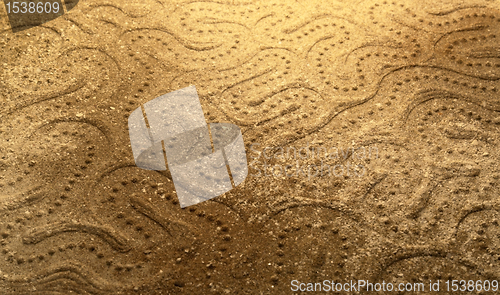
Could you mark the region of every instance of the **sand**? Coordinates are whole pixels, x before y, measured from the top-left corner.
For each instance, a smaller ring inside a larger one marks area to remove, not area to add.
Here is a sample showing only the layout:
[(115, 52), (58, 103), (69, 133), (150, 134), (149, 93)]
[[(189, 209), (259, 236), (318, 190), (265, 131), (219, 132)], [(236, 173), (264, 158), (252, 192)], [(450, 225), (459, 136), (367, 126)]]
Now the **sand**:
[[(368, 281), (374, 283), (425, 283), (425, 292), (377, 292), (381, 294), (448, 294), (446, 280), (491, 281), (500, 279), (499, 171), (500, 93), (500, 3), (496, 1), (244, 1), (87, 0), (56, 19), (30, 28), (11, 28), (5, 12), (0, 10), (0, 285), (1, 294), (292, 294), (296, 283)], [(207, 123), (226, 122), (238, 125), (242, 130), (249, 167), (248, 176), (240, 186), (216, 198), (181, 210), (169, 171), (146, 171), (135, 166), (127, 126), (128, 115), (148, 100), (191, 85), (196, 85)], [(429, 283), (440, 280), (440, 291), (430, 292)]]

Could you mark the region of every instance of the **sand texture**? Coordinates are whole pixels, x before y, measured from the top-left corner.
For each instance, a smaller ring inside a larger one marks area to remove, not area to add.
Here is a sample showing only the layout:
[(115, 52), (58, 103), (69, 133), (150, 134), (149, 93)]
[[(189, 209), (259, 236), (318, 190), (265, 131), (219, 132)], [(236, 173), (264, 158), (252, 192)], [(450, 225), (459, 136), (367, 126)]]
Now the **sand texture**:
[[(292, 294), (290, 281), (309, 282), (363, 280), (374, 282), (425, 282), (443, 280), (500, 280), (500, 168), (500, 1), (368, 1), (254, 1), (81, 0), (75, 8), (50, 22), (13, 33), (2, 3), (0, 13), (0, 294)], [(207, 123), (231, 123), (241, 127), (249, 166), (247, 179), (234, 189), (214, 199), (181, 210), (170, 172), (141, 170), (134, 163), (127, 126), (128, 116), (143, 104), (159, 96), (195, 84)], [(286, 151), (306, 147), (310, 153), (287, 157)], [(325, 165), (338, 168), (335, 174), (313, 173)], [(302, 171), (288, 176), (279, 169), (288, 165), (292, 174), (298, 164)], [(348, 166), (364, 167), (362, 171), (340, 171)], [(450, 294), (426, 290), (420, 294)], [(339, 150), (337, 157), (325, 151)]]

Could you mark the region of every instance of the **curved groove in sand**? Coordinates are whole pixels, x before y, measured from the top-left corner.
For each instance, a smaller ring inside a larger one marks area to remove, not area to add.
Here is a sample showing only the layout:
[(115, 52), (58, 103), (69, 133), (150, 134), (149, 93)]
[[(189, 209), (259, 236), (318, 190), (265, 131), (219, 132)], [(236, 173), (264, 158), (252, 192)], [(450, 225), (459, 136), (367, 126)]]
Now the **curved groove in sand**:
[(53, 125), (65, 123), (71, 123), (86, 124), (91, 126), (97, 129), (101, 133), (102, 133), (108, 142), (111, 142), (110, 137), (111, 133), (108, 127), (104, 123), (100, 121), (95, 119), (85, 118), (56, 118), (39, 126), (36, 130), (29, 134), (26, 138), (30, 139), (41, 129), (48, 126)]
[(248, 5), (253, 5), (254, 3), (255, 2), (250, 2), (230, 3), (226, 3), (222, 2), (205, 0), (206, 1), (200, 0), (195, 0), (197, 1), (192, 1), (180, 2), (181, 6), (176, 7), (174, 10), (174, 12), (178, 10), (178, 9), (185, 8), (185, 6), (197, 3), (207, 3), (221, 5), (235, 6)]
[(24, 244), (37, 244), (51, 237), (70, 232), (85, 233), (98, 237), (110, 245), (114, 250), (121, 252), (128, 252), (131, 248), (126, 238), (119, 235), (114, 229), (102, 226), (84, 223), (62, 222), (59, 223), (51, 224), (34, 228), (24, 235), (22, 239)]
[(485, 8), (488, 6), (482, 5), (466, 5), (468, 6), (463, 6), (446, 10), (439, 11), (433, 12), (428, 11), (427, 13), (434, 16), (444, 16), (463, 10), (477, 8)]
[(346, 21), (351, 24), (356, 25), (357, 25), (357, 23), (347, 18), (342, 17), (327, 13), (315, 15), (308, 17), (308, 20), (289, 28), (283, 30), (282, 32), (286, 34), (290, 34), (295, 32), (308, 25), (318, 20), (320, 20), (326, 18), (340, 19)]
[(142, 15), (134, 15), (129, 12), (127, 12), (122, 8), (114, 4), (110, 3), (104, 3), (102, 4), (90, 5), (89, 12), (90, 12), (98, 8), (105, 7), (107, 7), (115, 9), (122, 13), (128, 17), (133, 18), (141, 18), (146, 16), (149, 15), (150, 12), (147, 13)]
[[(67, 292), (67, 284), (71, 282), (74, 288), (81, 292), (93, 294), (111, 294), (117, 291), (123, 287), (106, 282), (101, 278), (97, 278), (84, 266), (77, 262), (72, 261), (68, 261), (51, 267), (31, 277), (26, 277), (26, 274), (20, 276), (16, 276), (4, 279), (0, 286), (5, 294), (21, 294), (18, 292), (24, 292), (32, 294), (34, 285), (37, 292)], [(13, 292), (9, 289), (15, 289)]]
[(98, 47), (87, 46), (83, 45), (84, 46), (76, 46), (65, 51), (61, 53), (62, 54), (58, 57), (67, 57), (68, 53), (69, 53), (80, 50), (87, 50), (96, 51), (103, 54), (113, 61), (117, 68), (118, 73), (121, 69), (121, 67), (117, 59), (103, 49)]
[(18, 193), (14, 195), (0, 195), (0, 212), (7, 210), (13, 210), (21, 208), (32, 204), (42, 200), (47, 196), (47, 192), (43, 191), (40, 191), (41, 186), (38, 186), (23, 192)]
[[(6, 113), (6, 115), (10, 115), (21, 110), (39, 103), (57, 98), (74, 93), (81, 89), (85, 86), (85, 83), (81, 81), (77, 81), (77, 82), (69, 86), (65, 90), (54, 91), (50, 93), (42, 95), (41, 98), (33, 99), (20, 103), (20, 105), (10, 109)], [(2, 120), (2, 116), (0, 116), (0, 123)]]
[(223, 45), (221, 44), (223, 43), (212, 45), (195, 45), (195, 43), (210, 43), (208, 42), (196, 42), (192, 41), (190, 42), (187, 40), (182, 38), (176, 34), (166, 29), (162, 28), (139, 28), (135, 29), (132, 29), (127, 31), (123, 33), (120, 37), (126, 34), (134, 32), (145, 31), (156, 31), (168, 34), (172, 37), (184, 47), (187, 49), (195, 51), (206, 51), (215, 49)]

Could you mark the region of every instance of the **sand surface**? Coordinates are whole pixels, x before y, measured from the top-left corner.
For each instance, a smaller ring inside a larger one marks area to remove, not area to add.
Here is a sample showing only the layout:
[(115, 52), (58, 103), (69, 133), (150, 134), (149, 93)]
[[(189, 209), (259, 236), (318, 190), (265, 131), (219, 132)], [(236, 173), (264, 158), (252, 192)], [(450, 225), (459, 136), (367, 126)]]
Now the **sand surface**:
[[(291, 294), (291, 280), (306, 282), (365, 280), (372, 282), (425, 282), (426, 291), (400, 294), (446, 294), (444, 280), (500, 280), (500, 171), (498, 164), (500, 137), (500, 7), (499, 1), (245, 1), (83, 0), (72, 10), (49, 23), (12, 33), (2, 4), (0, 8), (0, 270), (0, 294)], [(135, 167), (126, 121), (131, 112), (157, 96), (196, 84), (207, 123), (229, 121), (242, 129), (250, 171), (244, 183), (224, 195), (181, 210), (169, 171), (147, 171)], [(441, 292), (429, 292), (428, 281), (441, 279)], [(293, 158), (293, 148), (304, 152)], [(325, 167), (337, 167), (328, 174)]]

